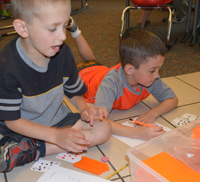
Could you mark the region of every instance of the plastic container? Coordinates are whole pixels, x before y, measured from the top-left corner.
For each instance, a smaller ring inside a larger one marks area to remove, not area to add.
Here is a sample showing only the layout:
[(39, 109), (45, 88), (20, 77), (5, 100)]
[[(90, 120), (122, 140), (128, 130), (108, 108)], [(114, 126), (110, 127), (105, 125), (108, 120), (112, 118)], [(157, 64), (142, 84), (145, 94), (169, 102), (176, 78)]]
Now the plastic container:
[[(173, 154), (173, 146), (175, 146), (176, 147), (178, 139), (180, 140), (181, 139), (189, 141), (192, 139), (193, 129), (200, 125), (200, 120), (196, 120), (188, 124), (175, 129), (168, 132), (160, 136), (143, 143), (135, 147), (128, 149), (126, 153), (128, 155), (129, 159), (130, 168), (131, 174), (131, 181), (134, 182), (169, 182), (169, 180), (168, 180), (154, 170), (143, 162), (143, 160), (145, 160), (156, 155), (161, 153), (165, 151), (169, 154), (174, 157)], [(180, 143), (178, 142), (179, 147), (184, 149), (184, 150), (189, 148), (186, 147), (191, 147), (190, 142), (185, 142)], [(194, 149), (200, 150), (200, 147), (194, 147)], [(175, 157), (177, 160), (176, 156)]]

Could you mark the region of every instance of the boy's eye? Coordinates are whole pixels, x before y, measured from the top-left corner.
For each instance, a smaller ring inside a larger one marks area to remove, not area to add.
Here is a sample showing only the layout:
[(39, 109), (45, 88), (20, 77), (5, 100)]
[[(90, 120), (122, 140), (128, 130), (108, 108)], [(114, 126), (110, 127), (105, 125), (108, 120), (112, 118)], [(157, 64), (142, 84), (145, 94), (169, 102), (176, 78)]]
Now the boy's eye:
[(154, 70), (149, 71), (152, 73), (153, 73), (156, 71)]
[(56, 28), (49, 28), (49, 31), (52, 32), (56, 31)]

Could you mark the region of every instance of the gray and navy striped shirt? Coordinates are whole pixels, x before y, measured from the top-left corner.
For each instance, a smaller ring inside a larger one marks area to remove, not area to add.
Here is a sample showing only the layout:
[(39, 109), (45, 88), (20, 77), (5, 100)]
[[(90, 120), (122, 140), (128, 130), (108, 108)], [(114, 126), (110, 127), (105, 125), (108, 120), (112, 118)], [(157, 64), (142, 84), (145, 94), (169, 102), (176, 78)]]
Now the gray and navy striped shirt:
[(60, 122), (70, 112), (67, 106), (63, 105), (63, 100), (64, 94), (70, 98), (77, 95), (83, 95), (87, 89), (83, 81), (79, 76), (75, 61), (70, 49), (66, 44), (62, 45), (61, 49), (55, 56), (50, 59), (47, 59), (47, 64), (44, 68), (37, 65), (27, 56), (22, 47), (20, 38), (15, 38), (1, 50), (0, 55), (0, 120), (16, 120), (20, 118), (24, 118), (45, 126), (52, 126)]

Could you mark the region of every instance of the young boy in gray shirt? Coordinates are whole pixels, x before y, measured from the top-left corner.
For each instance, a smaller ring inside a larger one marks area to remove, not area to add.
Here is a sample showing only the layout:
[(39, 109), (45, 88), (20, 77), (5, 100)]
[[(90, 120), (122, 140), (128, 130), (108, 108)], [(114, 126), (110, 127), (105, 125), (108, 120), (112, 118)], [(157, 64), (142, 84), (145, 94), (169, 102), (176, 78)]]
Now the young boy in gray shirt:
[[(87, 89), (83, 81), (79, 76), (75, 61), (70, 49), (64, 42), (66, 38), (66, 28), (70, 19), (71, 5), (69, 0), (13, 0), (12, 7), (14, 19), (13, 24), (16, 31), (20, 35), (14, 39), (0, 51), (0, 133), (2, 137), (0, 144), (1, 148), (0, 153), (0, 172), (6, 172), (12, 170), (13, 167), (19, 166), (36, 160), (40, 157), (56, 153), (69, 151), (74, 152), (81, 152), (92, 146), (104, 143), (110, 138), (111, 132), (111, 127), (109, 122), (102, 117), (107, 117), (107, 111), (103, 108), (88, 107), (82, 96)], [(62, 103), (65, 94), (70, 100), (81, 113), (71, 113), (67, 106)]]

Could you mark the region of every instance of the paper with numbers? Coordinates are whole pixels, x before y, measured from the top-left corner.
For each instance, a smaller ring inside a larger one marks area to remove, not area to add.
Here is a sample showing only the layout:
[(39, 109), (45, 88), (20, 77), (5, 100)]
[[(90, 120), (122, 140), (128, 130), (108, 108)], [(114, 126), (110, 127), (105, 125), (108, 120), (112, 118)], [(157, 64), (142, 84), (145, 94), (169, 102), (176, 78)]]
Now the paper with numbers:
[(95, 176), (90, 175), (79, 172), (65, 168), (61, 167), (55, 167), (57, 168), (52, 168), (52, 169), (45, 172), (40, 178), (37, 182), (107, 182), (109, 181), (102, 178)]

